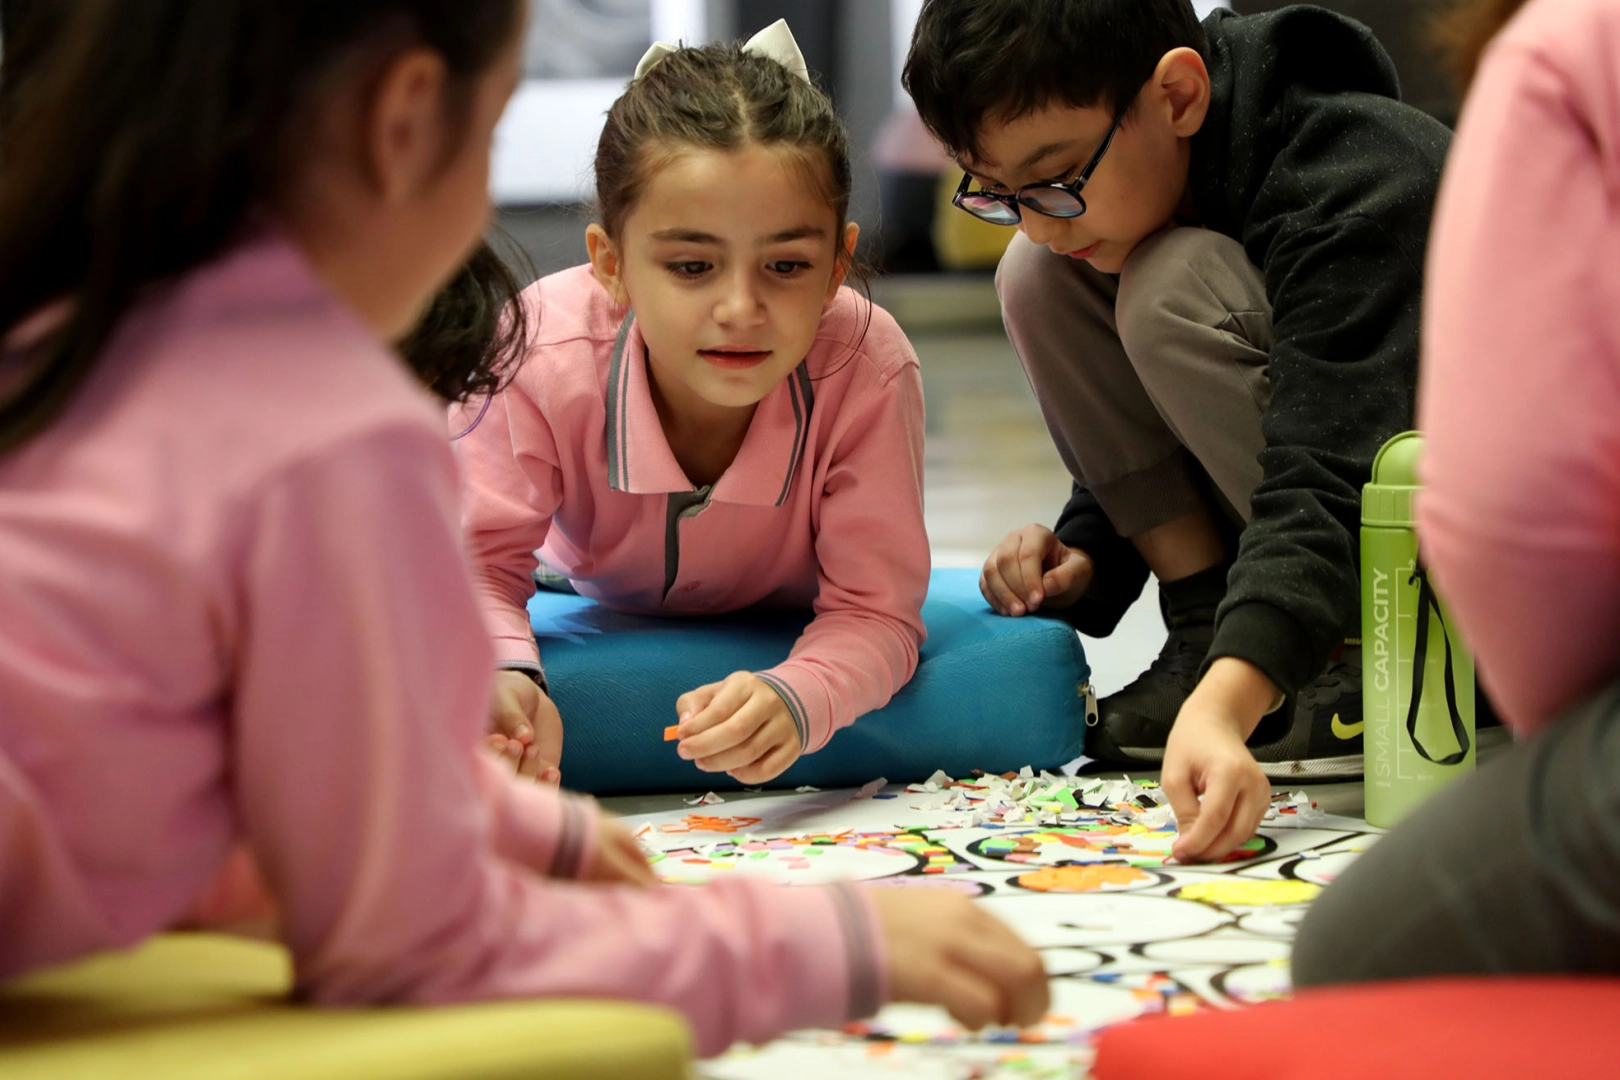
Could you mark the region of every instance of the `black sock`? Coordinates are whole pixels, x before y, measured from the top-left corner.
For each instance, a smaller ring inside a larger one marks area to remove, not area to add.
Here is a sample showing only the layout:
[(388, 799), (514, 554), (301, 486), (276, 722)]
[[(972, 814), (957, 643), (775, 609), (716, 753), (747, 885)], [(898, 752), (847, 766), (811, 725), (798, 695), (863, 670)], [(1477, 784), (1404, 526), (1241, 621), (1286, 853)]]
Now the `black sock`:
[(1186, 622), (1213, 622), (1216, 609), (1226, 593), (1228, 572), (1233, 564), (1224, 560), (1210, 568), (1171, 582), (1160, 582), (1161, 609), (1168, 627)]

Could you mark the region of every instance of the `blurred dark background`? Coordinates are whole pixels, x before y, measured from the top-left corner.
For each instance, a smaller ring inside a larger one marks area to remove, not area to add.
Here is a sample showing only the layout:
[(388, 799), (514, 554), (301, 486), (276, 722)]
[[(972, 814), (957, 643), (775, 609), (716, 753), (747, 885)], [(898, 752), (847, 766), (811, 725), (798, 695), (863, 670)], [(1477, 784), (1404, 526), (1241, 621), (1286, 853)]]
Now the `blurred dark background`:
[[(787, 18), (817, 80), (831, 94), (848, 124), (856, 152), (852, 216), (863, 225), (861, 256), (885, 274), (984, 273), (994, 262), (995, 236), (939, 237), (940, 228), (952, 229), (957, 224), (940, 216), (939, 161), (919, 160), (913, 132), (907, 132), (897, 70), (916, 3), (905, 0), (706, 0), (709, 38), (744, 38), (779, 18)], [(1406, 100), (1450, 125), (1455, 122), (1457, 103), (1430, 39), (1431, 23), (1445, 0), (1329, 0), (1323, 5), (1367, 24), (1393, 56)], [(583, 225), (591, 219), (588, 204), (503, 205), (497, 218), (541, 274), (583, 261)], [(1231, 6), (1245, 14), (1286, 6), (1271, 0), (1232, 0)]]
[[(496, 184), (497, 222), (536, 273), (546, 273), (584, 261), (583, 228), (589, 220), (589, 149), (601, 113), (660, 26), (693, 27), (709, 40), (744, 38), (780, 18), (787, 18), (819, 84), (831, 95), (849, 127), (855, 154), (851, 217), (863, 225), (861, 256), (871, 266), (889, 275), (982, 274), (992, 267), (1008, 234), (976, 229), (963, 215), (944, 214), (949, 165), (920, 130), (899, 87), (898, 69), (920, 0), (530, 0), (532, 30), (525, 54), (528, 74), (552, 87), (587, 86), (595, 89), (589, 105), (529, 118), (528, 128), (513, 121), (511, 141), (533, 141), (566, 119), (575, 129), (568, 162), (553, 155), (518, 164), (559, 174), (546, 185)], [(1432, 22), (1445, 0), (1325, 0), (1324, 5), (1369, 25), (1394, 58), (1406, 100), (1451, 125), (1458, 105), (1430, 39)], [(27, 57), (13, 53), (14, 30), (30, 20), (54, 21), (72, 0), (0, 0), (0, 47), (21, 66)], [(1243, 14), (1285, 6), (1276, 0), (1222, 0)], [(1218, 0), (1195, 0), (1202, 13)]]
[[(1404, 100), (1422, 109), (1451, 126), (1455, 125), (1458, 101), (1430, 39), (1433, 22), (1446, 5), (1438, 0), (1333, 0), (1318, 5), (1340, 12), (1367, 25), (1391, 54), (1399, 73)], [(1288, 5), (1267, 0), (1234, 0), (1233, 9), (1245, 14), (1277, 9)]]

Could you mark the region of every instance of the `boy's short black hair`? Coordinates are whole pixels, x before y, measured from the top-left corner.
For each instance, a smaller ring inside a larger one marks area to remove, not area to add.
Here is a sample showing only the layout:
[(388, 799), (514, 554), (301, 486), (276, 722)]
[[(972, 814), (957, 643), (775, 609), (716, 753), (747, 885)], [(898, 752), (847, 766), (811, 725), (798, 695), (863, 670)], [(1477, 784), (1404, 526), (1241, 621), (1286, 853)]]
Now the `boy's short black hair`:
[(902, 80), (924, 123), (953, 153), (979, 156), (981, 127), (988, 121), (1011, 121), (1052, 104), (1118, 109), (1132, 100), (1167, 51), (1186, 46), (1206, 56), (1206, 39), (1189, 0), (926, 0), (914, 33)]

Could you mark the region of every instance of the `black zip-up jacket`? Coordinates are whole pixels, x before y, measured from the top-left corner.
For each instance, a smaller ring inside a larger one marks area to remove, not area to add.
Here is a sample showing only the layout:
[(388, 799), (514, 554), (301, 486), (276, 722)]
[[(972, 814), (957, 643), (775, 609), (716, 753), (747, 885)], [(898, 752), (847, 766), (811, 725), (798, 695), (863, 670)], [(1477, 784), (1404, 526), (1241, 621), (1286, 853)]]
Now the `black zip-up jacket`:
[[(1231, 655), (1254, 663), (1286, 692), (1293, 693), (1322, 671), (1338, 645), (1359, 633), (1359, 497), (1377, 450), (1387, 438), (1412, 426), (1418, 362), (1422, 273), (1433, 205), (1450, 134), (1442, 124), (1401, 102), (1394, 64), (1366, 27), (1323, 9), (1298, 6), (1248, 17), (1217, 9), (1205, 22), (1212, 93), (1209, 115), (1191, 143), (1190, 191), (1203, 225), (1237, 239), (1263, 273), (1275, 325), (1268, 367), (1272, 396), (1263, 420), (1262, 476), (1217, 615), (1211, 659)], [(1148, 570), (1130, 543), (1119, 537), (1090, 492), (1078, 485), (1055, 530), (1062, 541), (1090, 553), (1097, 571), (1089, 594), (1063, 614), (1079, 629), (1094, 636), (1109, 633), (1142, 589)]]

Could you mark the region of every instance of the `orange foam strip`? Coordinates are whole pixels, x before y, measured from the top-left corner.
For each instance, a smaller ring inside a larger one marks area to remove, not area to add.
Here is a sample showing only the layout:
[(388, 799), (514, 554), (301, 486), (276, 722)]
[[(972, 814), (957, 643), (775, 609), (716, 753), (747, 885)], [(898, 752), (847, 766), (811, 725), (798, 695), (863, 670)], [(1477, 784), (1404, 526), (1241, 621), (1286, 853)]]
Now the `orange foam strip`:
[(679, 739), (679, 725), (664, 727), (663, 734), (663, 741), (675, 741)]

